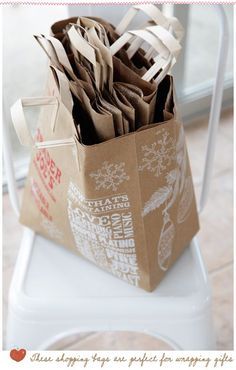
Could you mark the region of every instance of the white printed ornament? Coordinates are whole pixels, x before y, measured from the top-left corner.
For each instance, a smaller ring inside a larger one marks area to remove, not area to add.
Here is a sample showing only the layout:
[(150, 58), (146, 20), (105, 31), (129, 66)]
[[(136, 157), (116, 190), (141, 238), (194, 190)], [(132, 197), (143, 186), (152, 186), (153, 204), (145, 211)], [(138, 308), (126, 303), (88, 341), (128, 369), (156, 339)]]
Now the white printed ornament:
[(191, 205), (193, 200), (194, 195), (191, 177), (190, 176), (185, 179), (184, 187), (181, 199), (180, 198), (177, 214), (177, 221), (178, 223), (182, 223), (188, 218), (190, 209), (191, 209)]
[(162, 228), (158, 245), (158, 264), (160, 268), (164, 271), (168, 270), (170, 260), (172, 253), (173, 245), (175, 234), (175, 228), (173, 223), (170, 219), (165, 222), (164, 223)]
[(159, 188), (150, 196), (149, 200), (145, 202), (142, 213), (143, 218), (152, 212), (162, 207), (163, 224), (160, 235), (157, 251), (159, 267), (163, 270), (167, 270), (171, 258), (175, 236), (175, 227), (173, 222), (170, 218), (170, 210), (176, 202), (177, 196), (181, 197), (178, 205), (177, 214), (177, 222), (182, 223), (187, 219), (193, 198), (193, 190), (190, 176), (186, 177), (187, 163), (187, 154), (185, 144), (183, 127), (181, 125), (179, 132), (177, 141), (173, 138), (169, 137), (169, 133), (162, 129), (159, 134), (157, 142), (142, 147), (144, 155), (142, 162), (138, 169), (141, 171), (146, 170), (153, 173), (157, 177), (169, 168), (174, 168), (165, 174), (166, 184)]

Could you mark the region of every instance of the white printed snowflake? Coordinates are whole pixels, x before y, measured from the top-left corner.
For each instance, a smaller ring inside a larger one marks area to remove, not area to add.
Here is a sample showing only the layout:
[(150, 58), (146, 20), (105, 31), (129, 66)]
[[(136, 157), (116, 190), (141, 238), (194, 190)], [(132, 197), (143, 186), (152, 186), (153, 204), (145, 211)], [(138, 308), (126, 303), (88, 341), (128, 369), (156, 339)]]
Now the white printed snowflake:
[(161, 135), (156, 142), (149, 145), (142, 146), (143, 155), (144, 155), (142, 159), (142, 163), (139, 167), (139, 171), (147, 170), (154, 173), (157, 178), (171, 164), (173, 160), (176, 160), (176, 141), (172, 138), (168, 132), (163, 129), (155, 134)]
[(47, 219), (43, 219), (41, 223), (42, 227), (44, 228), (51, 238), (56, 238), (54, 239), (62, 240), (63, 238), (63, 234), (52, 221), (50, 221)]
[(96, 190), (98, 190), (102, 188), (105, 189), (115, 191), (119, 188), (117, 187), (126, 180), (129, 180), (129, 175), (128, 177), (124, 169), (125, 163), (123, 162), (117, 164), (111, 163), (107, 162), (109, 161), (104, 161), (101, 168), (94, 172), (90, 173), (90, 177), (94, 178), (95, 180), (96, 186)]

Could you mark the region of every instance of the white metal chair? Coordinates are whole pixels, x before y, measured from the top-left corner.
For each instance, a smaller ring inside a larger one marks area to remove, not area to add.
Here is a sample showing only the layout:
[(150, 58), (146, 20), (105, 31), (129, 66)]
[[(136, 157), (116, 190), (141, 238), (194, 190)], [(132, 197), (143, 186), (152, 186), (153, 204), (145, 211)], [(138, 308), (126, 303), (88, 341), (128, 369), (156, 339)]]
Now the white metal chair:
[[(9, 310), (8, 315), (6, 348), (10, 349), (15, 346), (33, 350), (46, 349), (56, 341), (73, 333), (88, 331), (135, 331), (149, 333), (164, 340), (174, 349), (203, 350), (215, 349), (215, 342), (211, 316), (211, 294), (207, 274), (196, 237), (153, 293), (148, 293), (119, 280), (65, 249), (47, 240), (24, 227), (24, 232), (9, 292)], [(209, 122), (209, 132), (199, 210), (202, 211), (206, 202), (212, 169), (216, 137), (221, 107), (225, 65), (228, 43), (228, 35), (227, 22), (222, 6), (216, 5), (221, 23), (221, 30), (219, 54)], [(3, 126), (4, 139), (4, 157), (10, 197), (15, 213), (19, 214), (18, 200), (11, 153), (11, 148), (7, 126)]]

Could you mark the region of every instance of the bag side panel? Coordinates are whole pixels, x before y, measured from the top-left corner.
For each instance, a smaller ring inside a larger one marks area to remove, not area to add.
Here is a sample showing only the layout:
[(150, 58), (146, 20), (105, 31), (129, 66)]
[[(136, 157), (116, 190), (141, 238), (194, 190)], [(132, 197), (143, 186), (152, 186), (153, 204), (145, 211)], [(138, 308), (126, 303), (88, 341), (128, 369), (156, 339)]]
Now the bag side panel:
[(142, 132), (142, 135), (136, 137), (140, 179), (142, 198), (142, 215), (144, 223), (148, 255), (152, 290), (159, 283), (169, 268), (179, 256), (199, 229), (199, 225), (191, 173), (184, 135), (183, 125), (172, 118), (169, 121)]

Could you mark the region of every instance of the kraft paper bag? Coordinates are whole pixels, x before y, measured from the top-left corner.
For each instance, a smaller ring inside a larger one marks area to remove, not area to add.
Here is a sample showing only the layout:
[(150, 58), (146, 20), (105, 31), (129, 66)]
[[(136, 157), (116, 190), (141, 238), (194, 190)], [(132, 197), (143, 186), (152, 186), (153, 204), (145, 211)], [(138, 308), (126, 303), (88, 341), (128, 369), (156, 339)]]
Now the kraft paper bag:
[[(118, 47), (113, 46), (113, 54), (118, 55), (123, 46), (127, 46), (127, 41), (119, 46), (119, 35), (114, 35), (115, 31), (113, 26), (102, 20), (82, 17), (76, 19), (77, 24), (69, 23), (76, 20), (71, 19), (58, 22), (52, 26), (52, 33), (56, 35), (63, 33), (67, 35), (74, 53), (74, 58), (79, 59), (83, 57), (94, 66), (94, 77), (96, 81), (95, 71), (97, 71), (99, 65), (99, 76), (107, 77), (101, 83), (102, 77), (96, 85), (100, 91), (102, 86), (105, 86), (108, 78), (109, 91), (105, 90), (101, 97), (100, 93), (98, 100), (104, 112), (112, 114), (113, 122), (113, 131), (117, 136), (131, 132), (146, 124), (155, 122), (154, 117), (156, 103), (157, 85), (155, 82), (144, 81), (139, 75), (129, 68), (130, 64), (126, 60), (122, 60), (116, 57), (108, 61), (109, 57), (105, 60), (103, 51), (108, 52), (107, 46), (108, 41), (103, 45), (102, 40), (99, 39), (99, 35), (105, 34), (105, 29), (115, 37), (112, 39)], [(103, 137), (108, 138), (112, 138), (113, 134), (108, 133), (104, 136), (104, 132), (98, 132), (98, 136), (102, 141)], [(143, 41), (148, 41), (146, 34), (150, 37), (150, 33), (142, 33)], [(138, 46), (132, 52), (133, 56), (141, 52)], [(134, 93), (133, 85), (140, 89), (141, 94)], [(160, 41), (154, 40), (158, 48), (160, 48)], [(86, 44), (86, 40), (82, 38), (82, 31), (85, 38), (89, 40), (89, 44)], [(91, 61), (93, 52), (96, 63)], [(100, 60), (95, 59), (101, 51)], [(151, 8), (147, 11), (151, 15)], [(142, 59), (140, 64), (145, 64)], [(122, 102), (120, 96), (124, 97)], [(113, 86), (113, 79), (116, 85)], [(84, 30), (82, 26), (87, 26)], [(98, 35), (94, 29), (98, 30)], [(143, 59), (147, 61), (143, 54)], [(139, 30), (139, 34), (143, 31)], [(82, 59), (83, 63), (86, 61)], [(102, 60), (104, 63), (102, 67)]]
[[(194, 191), (182, 123), (176, 119), (175, 105), (171, 104), (172, 80), (167, 78), (166, 98), (167, 103), (163, 101), (163, 110), (171, 108), (172, 112), (163, 112), (164, 121), (145, 126), (140, 130), (93, 145), (85, 145), (80, 142), (72, 115), (73, 102), (67, 78), (61, 71), (53, 67), (54, 73), (49, 73), (48, 90), (52, 95), (41, 98), (19, 99), (12, 108), (12, 119), (21, 144), (32, 147), (32, 156), (21, 208), (20, 222), (46, 237), (70, 249), (119, 278), (137, 287), (152, 291), (188, 245), (199, 228)], [(33, 105), (42, 106), (42, 111), (36, 137), (32, 137), (24, 117), (24, 107)]]
[[(35, 36), (42, 47), (42, 41), (51, 47), (47, 49), (47, 54), (54, 65), (64, 68), (69, 74), (75, 83), (71, 83), (71, 88), (74, 94), (77, 98), (80, 94), (80, 101), (86, 109), (92, 120), (96, 130), (97, 138), (97, 142), (113, 138), (117, 135), (121, 135), (128, 132), (128, 123), (126, 119), (122, 118), (122, 114), (117, 104), (111, 104), (112, 97), (108, 95), (110, 102), (105, 100), (103, 96), (96, 89), (96, 100), (93, 96), (94, 103), (89, 101), (89, 95), (88, 97), (85, 91), (78, 92), (82, 89), (87, 89), (93, 85), (88, 86), (88, 78), (84, 81), (79, 80), (76, 76), (74, 72), (70, 72), (72, 67), (68, 68), (69, 61), (62, 51), (62, 46), (60, 42), (53, 37), (47, 38), (44, 36)], [(85, 40), (82, 40), (80, 35), (74, 30), (76, 32), (74, 36), (78, 36), (78, 38), (72, 38), (73, 34), (69, 33), (69, 37), (74, 41), (74, 49), (77, 53), (76, 46), (83, 54)], [(89, 75), (81, 64), (78, 69), (83, 78)], [(53, 42), (53, 53), (51, 52), (52, 47), (50, 44)], [(97, 81), (96, 85), (100, 87), (100, 82)], [(90, 55), (87, 59), (91, 62)], [(96, 63), (96, 67), (101, 64), (100, 63)], [(101, 76), (100, 75), (94, 76), (95, 78)], [(92, 105), (94, 105), (95, 111), (92, 106)], [(88, 48), (90, 46), (85, 44)], [(85, 55), (89, 55), (87, 52)], [(124, 124), (126, 125), (124, 129)]]
[[(151, 67), (151, 62), (150, 64), (144, 56), (142, 49), (139, 49), (132, 60), (129, 59), (125, 50), (125, 47), (118, 52), (118, 57), (130, 68), (134, 70), (137, 74), (142, 75)], [(56, 22), (51, 26), (51, 32), (52, 36), (59, 37), (61, 38), (61, 36), (66, 29), (69, 24), (75, 24), (80, 23), (80, 19), (85, 19), (85, 17), (71, 17), (71, 18)], [(115, 31), (115, 27), (101, 18), (97, 17), (86, 17), (89, 20), (95, 21), (99, 24), (103, 26), (106, 31), (110, 45), (117, 40), (119, 36)]]
[[(132, 102), (136, 103), (134, 107), (137, 113), (137, 120), (140, 125), (149, 123), (153, 121), (154, 110), (157, 87), (156, 83), (150, 83), (141, 79), (138, 75), (127, 67), (122, 61), (115, 57), (113, 57), (114, 75), (114, 82), (124, 82), (132, 84), (137, 86), (141, 89), (142, 93), (142, 98), (136, 97), (138, 98), (134, 99), (132, 94)], [(82, 39), (81, 34), (77, 33), (78, 29), (73, 26), (68, 30), (68, 35), (73, 46), (75, 51), (85, 56), (84, 49), (85, 51), (85, 40)], [(103, 102), (103, 106), (104, 108), (106, 103), (106, 109), (112, 112), (113, 116), (116, 135), (121, 135), (124, 131), (122, 132), (121, 116), (113, 104), (113, 106), (108, 105), (109, 103), (101, 100), (101, 104)], [(87, 58), (91, 63), (92, 59), (89, 60), (88, 53), (88, 49), (93, 44), (89, 44), (91, 45), (87, 45)], [(108, 98), (111, 96), (109, 94), (105, 96)], [(124, 97), (128, 98), (128, 94)], [(136, 128), (140, 127), (136, 125)], [(100, 83), (96, 85), (100, 85)]]
[[(126, 66), (124, 63), (114, 56), (112, 60), (114, 65), (114, 81), (116, 84), (115, 90), (113, 90), (111, 95), (106, 94), (99, 98), (100, 104), (105, 110), (104, 112), (105, 116), (100, 114), (103, 112), (98, 113), (97, 118), (101, 117), (101, 120), (93, 121), (96, 127), (99, 140), (108, 139), (121, 134), (133, 131), (136, 128), (153, 121), (154, 110), (157, 88), (156, 84), (147, 82), (143, 80)], [(57, 67), (66, 71), (75, 82), (79, 84), (78, 79), (75, 74), (66, 55), (62, 50), (62, 46), (59, 41), (52, 37), (47, 38), (42, 35), (35, 37), (42, 47), (42, 41), (48, 45), (49, 47), (53, 41), (53, 52), (51, 51), (52, 47), (47, 49), (47, 54), (53, 64)], [(128, 101), (126, 107), (124, 105), (116, 95), (116, 89)], [(79, 67), (80, 77), (83, 78), (86, 73), (81, 64)], [(111, 97), (116, 100), (116, 105), (111, 105), (110, 102), (103, 99), (104, 98), (111, 100)], [(134, 90), (139, 88), (140, 93), (137, 95)], [(121, 112), (124, 115), (122, 124), (121, 117)], [(76, 45), (82, 50), (82, 46), (77, 43)], [(103, 129), (102, 130), (101, 124), (104, 120)], [(111, 120), (115, 122), (113, 126)]]
[[(37, 41), (46, 53), (51, 61), (52, 65), (67, 73), (68, 76), (76, 83), (77, 87), (72, 82), (70, 85), (74, 95), (77, 97), (82, 105), (82, 110), (86, 109), (86, 112), (92, 121), (96, 131), (97, 142), (110, 139), (116, 136), (115, 135), (114, 121), (116, 118), (115, 124), (120, 117), (117, 119), (117, 115), (121, 115), (117, 108), (108, 104), (108, 103), (103, 100), (101, 96), (97, 97), (96, 96), (95, 92), (91, 91), (93, 85), (86, 81), (81, 80), (77, 78), (74, 72), (67, 56), (60, 41), (52, 37), (46, 37), (43, 35), (35, 36)], [(84, 69), (84, 73), (88, 75)], [(82, 68), (80, 65), (80, 72)], [(98, 80), (96, 84), (99, 84)]]

